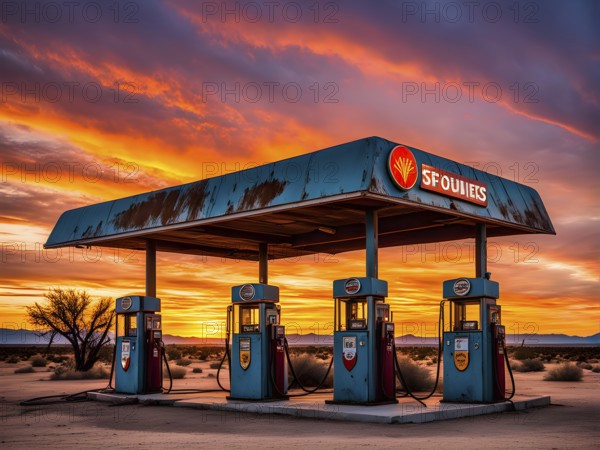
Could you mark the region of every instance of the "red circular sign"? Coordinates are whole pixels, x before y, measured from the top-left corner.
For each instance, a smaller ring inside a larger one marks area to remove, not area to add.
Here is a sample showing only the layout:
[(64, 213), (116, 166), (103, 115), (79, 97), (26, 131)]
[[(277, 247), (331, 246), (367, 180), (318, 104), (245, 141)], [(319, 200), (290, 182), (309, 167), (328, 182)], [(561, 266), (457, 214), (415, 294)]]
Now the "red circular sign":
[(253, 285), (251, 284), (244, 284), (240, 289), (240, 296), (244, 301), (248, 301), (253, 299), (255, 295), (255, 289)]
[(468, 294), (471, 288), (470, 280), (462, 278), (464, 279), (460, 279), (456, 280), (453, 286), (454, 293), (459, 296), (464, 296)]
[(355, 278), (350, 278), (345, 282), (344, 287), (346, 293), (352, 295), (352, 294), (356, 294), (360, 289), (361, 288), (361, 284), (359, 280)]
[(399, 188), (403, 190), (410, 190), (416, 183), (418, 176), (417, 162), (413, 154), (406, 146), (398, 145), (391, 150), (388, 162), (388, 168), (392, 179)]

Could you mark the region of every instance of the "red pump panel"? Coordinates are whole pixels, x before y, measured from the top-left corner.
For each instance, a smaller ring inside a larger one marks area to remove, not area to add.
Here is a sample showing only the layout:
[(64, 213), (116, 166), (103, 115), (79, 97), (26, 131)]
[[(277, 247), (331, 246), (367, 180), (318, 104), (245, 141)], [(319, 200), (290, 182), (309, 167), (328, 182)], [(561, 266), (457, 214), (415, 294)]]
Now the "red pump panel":
[(504, 353), (505, 331), (504, 325), (494, 324), (493, 347), (493, 354), (492, 356), (495, 360), (495, 368), (496, 372), (494, 374), (495, 379), (494, 386), (494, 400), (501, 401), (505, 399), (505, 360)]
[(378, 352), (378, 371), (380, 375), (378, 382), (378, 401), (394, 400), (396, 396), (395, 394), (396, 388), (395, 377), (394, 354), (394, 324), (389, 322), (381, 322), (380, 340)]
[(287, 393), (285, 370), (285, 349), (284, 345), (285, 331), (285, 327), (280, 325), (271, 325), (272, 329), (271, 330), (271, 347), (273, 377), (276, 387), (273, 393), (274, 397), (280, 396)]
[(162, 342), (161, 319), (160, 315), (147, 315), (146, 318), (146, 367), (146, 392), (160, 392), (162, 388)]

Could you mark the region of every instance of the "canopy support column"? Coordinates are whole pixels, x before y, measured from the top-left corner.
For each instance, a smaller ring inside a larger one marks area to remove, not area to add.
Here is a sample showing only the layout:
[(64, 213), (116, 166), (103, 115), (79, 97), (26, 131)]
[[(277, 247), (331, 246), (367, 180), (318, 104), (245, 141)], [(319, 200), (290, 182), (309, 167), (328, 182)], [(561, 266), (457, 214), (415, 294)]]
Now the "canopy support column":
[(264, 284), (268, 284), (268, 243), (261, 242), (259, 245), (259, 283)]
[(146, 242), (146, 296), (156, 297), (156, 241), (149, 239)]
[(366, 277), (378, 278), (378, 212), (374, 209), (368, 209), (365, 214), (366, 230)]
[(487, 271), (487, 247), (486, 224), (477, 224), (476, 231), (475, 261), (476, 267), (476, 278), (484, 278)]

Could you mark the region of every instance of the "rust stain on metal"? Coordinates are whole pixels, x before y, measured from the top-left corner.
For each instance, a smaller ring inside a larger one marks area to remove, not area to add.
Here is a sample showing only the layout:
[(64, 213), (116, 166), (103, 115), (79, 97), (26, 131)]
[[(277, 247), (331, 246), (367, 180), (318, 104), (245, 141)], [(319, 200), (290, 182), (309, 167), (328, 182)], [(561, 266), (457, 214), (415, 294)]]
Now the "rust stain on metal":
[(269, 181), (266, 181), (251, 188), (244, 189), (244, 193), (239, 205), (238, 210), (247, 210), (264, 207), (269, 204), (272, 200), (283, 192), (287, 183), (284, 181), (273, 180)]
[(82, 237), (85, 238), (92, 237), (93, 233), (92, 234), (92, 229), (93, 227), (91, 225), (86, 228), (87, 229), (83, 232)]
[(198, 217), (199, 213), (202, 209), (206, 198), (208, 194), (206, 190), (208, 184), (206, 180), (201, 181), (196, 183), (186, 192), (185, 198), (183, 202), (183, 209), (188, 208), (187, 220), (192, 220)]
[(166, 191), (161, 191), (151, 194), (144, 200), (140, 202), (134, 203), (125, 210), (117, 214), (113, 222), (116, 228), (125, 229), (138, 229), (146, 227), (152, 222), (159, 220), (162, 226), (174, 222), (185, 210), (187, 214), (186, 220), (192, 220), (197, 218), (203, 207), (207, 194), (206, 190), (207, 186), (206, 180), (202, 180), (187, 188), (179, 188)]
[(508, 219), (508, 210), (506, 204), (502, 203), (499, 199), (497, 202), (499, 211), (503, 217)]
[(368, 190), (371, 192), (381, 193), (384, 194), (388, 194), (388, 192), (384, 184), (381, 179), (376, 176), (373, 176), (369, 184)]
[(533, 199), (533, 203), (531, 204), (531, 208), (528, 208), (524, 211), (525, 215), (525, 223), (533, 228), (541, 228), (547, 231), (554, 231), (552, 226), (548, 227), (548, 222), (544, 220), (545, 214), (541, 206), (538, 202), (537, 199)]
[(176, 215), (174, 210), (180, 191), (179, 189), (168, 191), (163, 191), (154, 193), (148, 196), (146, 200), (132, 204), (125, 210), (117, 214), (113, 221), (115, 227), (122, 229), (137, 229), (145, 227), (151, 222), (160, 218), (162, 224), (168, 223), (168, 220)]

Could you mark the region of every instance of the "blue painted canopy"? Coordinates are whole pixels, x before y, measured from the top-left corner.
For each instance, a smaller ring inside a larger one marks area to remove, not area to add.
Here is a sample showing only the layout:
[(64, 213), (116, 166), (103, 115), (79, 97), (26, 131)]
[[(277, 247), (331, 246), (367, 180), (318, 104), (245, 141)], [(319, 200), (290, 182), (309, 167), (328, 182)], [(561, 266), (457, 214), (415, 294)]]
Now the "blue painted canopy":
[(481, 206), (420, 188), (421, 173), (414, 187), (407, 191), (400, 190), (390, 177), (388, 170), (389, 153), (397, 144), (378, 137), (371, 137), (242, 171), (169, 188), (71, 210), (62, 214), (45, 244), (46, 248), (80, 245), (95, 245), (143, 250), (148, 239), (155, 240), (158, 250), (256, 260), (259, 242), (268, 242), (270, 259), (321, 252), (335, 253), (364, 248), (364, 211), (374, 207), (379, 213), (379, 243), (381, 247), (472, 238), (477, 223), (487, 223), (488, 236), (534, 233), (555, 234), (554, 229), (539, 194), (530, 187), (410, 147), (418, 166), (425, 164), (488, 184), (488, 206)]

